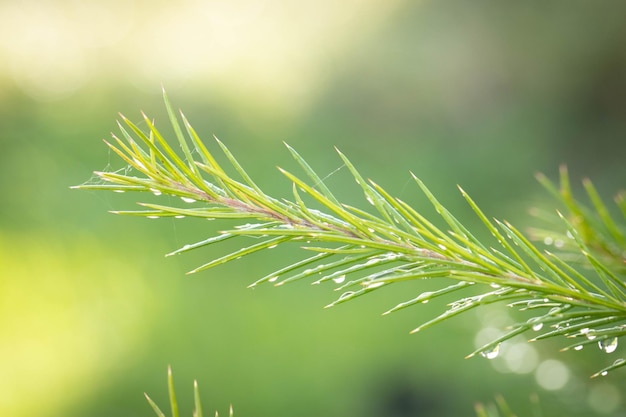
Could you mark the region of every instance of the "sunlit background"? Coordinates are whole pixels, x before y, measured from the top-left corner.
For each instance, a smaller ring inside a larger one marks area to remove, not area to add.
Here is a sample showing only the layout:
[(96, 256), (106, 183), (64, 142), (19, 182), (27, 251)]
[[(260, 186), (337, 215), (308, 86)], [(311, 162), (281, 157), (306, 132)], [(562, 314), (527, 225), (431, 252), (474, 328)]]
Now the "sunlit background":
[(381, 318), (381, 312), (433, 286), (429, 282), (406, 284), (330, 309), (321, 308), (336, 297), (332, 285), (245, 288), (250, 283), (298, 255), (291, 253), (256, 256), (188, 278), (184, 273), (214, 255), (219, 249), (164, 259), (163, 254), (215, 232), (221, 225), (190, 220), (150, 220), (112, 216), (107, 210), (133, 207), (139, 196), (71, 191), (68, 187), (88, 181), (93, 170), (124, 168), (100, 141), (114, 131), (118, 111), (138, 122), (143, 109), (162, 126), (167, 125), (160, 93), (163, 84), (177, 108), (181, 107), (210, 147), (213, 133), (226, 143), (265, 188), (279, 196), (289, 196), (290, 185), (275, 169), (276, 165), (297, 170), (282, 142), (293, 145), (346, 201), (364, 206), (332, 146), (337, 146), (368, 176), (421, 210), (429, 209), (407, 173), (412, 170), (468, 225), (479, 227), (455, 189), (460, 183), (490, 216), (507, 219), (522, 228), (531, 225), (528, 207), (553, 203), (532, 177), (538, 170), (554, 178), (559, 164), (566, 163), (575, 180), (590, 176), (608, 201), (624, 183), (626, 148), (626, 2), (552, 1), (545, 2), (353, 0), (344, 1), (216, 0), (156, 1), (3, 0), (0, 4), (0, 289), (0, 416), (153, 416), (142, 392), (147, 392), (166, 409), (166, 368), (172, 364), (184, 415), (191, 415), (192, 381), (197, 378), (207, 411), (225, 414), (232, 402), (236, 416), (350, 417), (472, 416), (473, 404), (502, 394), (519, 415), (527, 415), (535, 393), (546, 415), (626, 416), (623, 371), (592, 381), (587, 376), (624, 354), (622, 345), (612, 354), (593, 349), (558, 353), (563, 341), (526, 343), (531, 334), (503, 346), (496, 360), (463, 357), (498, 334), (516, 318), (504, 308), (485, 309), (412, 336), (407, 332), (443, 311), (445, 305), (434, 302)]

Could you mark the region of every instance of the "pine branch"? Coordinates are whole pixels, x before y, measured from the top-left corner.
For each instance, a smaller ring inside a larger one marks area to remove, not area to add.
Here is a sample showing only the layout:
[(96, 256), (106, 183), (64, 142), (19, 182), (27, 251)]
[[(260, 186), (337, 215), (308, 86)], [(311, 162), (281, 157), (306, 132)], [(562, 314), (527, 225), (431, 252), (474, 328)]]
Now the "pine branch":
[[(393, 197), (373, 181), (364, 179), (347, 157), (337, 150), (339, 157), (348, 168), (375, 214), (341, 203), (310, 166), (296, 151), (287, 145), (287, 149), (303, 169), (308, 181), (280, 168), (280, 172), (292, 183), (292, 200), (270, 197), (256, 184), (224, 144), (214, 138), (228, 166), (239, 178), (228, 173), (204, 144), (182, 113), (178, 118), (164, 94), (166, 107), (182, 156), (164, 138), (147, 116), (143, 116), (146, 132), (122, 115), (121, 139), (116, 136), (107, 145), (130, 167), (127, 172), (95, 172), (103, 182), (83, 184), (74, 188), (122, 192), (134, 191), (179, 197), (183, 205), (139, 203), (142, 209), (113, 213), (147, 217), (190, 217), (237, 220), (242, 223), (205, 240), (184, 246), (168, 255), (178, 254), (231, 239), (240, 241), (239, 249), (210, 261), (189, 272), (196, 273), (254, 253), (295, 242), (309, 255), (268, 274), (252, 284), (272, 283), (278, 285), (303, 279), (315, 279), (313, 283), (334, 282), (343, 293), (330, 307), (396, 283), (431, 278), (443, 279), (440, 290), (424, 292), (391, 308), (386, 314), (453, 293), (458, 297), (441, 315), (415, 328), (416, 332), (473, 309), (493, 303), (503, 303), (532, 315), (529, 319), (511, 326), (508, 333), (468, 355), (496, 356), (501, 342), (531, 330), (543, 332), (531, 340), (559, 337), (573, 338), (575, 343), (565, 349), (596, 343), (607, 353), (615, 350), (618, 338), (626, 334), (626, 286), (624, 282), (626, 243), (624, 222), (615, 221), (589, 181), (584, 181), (593, 209), (586, 208), (572, 197), (567, 172), (561, 169), (560, 189), (540, 175), (539, 180), (565, 204), (570, 214), (560, 214), (554, 230), (535, 230), (534, 234), (559, 249), (557, 253), (541, 249), (511, 224), (487, 217), (464, 190), (460, 193), (496, 241), (490, 242), (481, 240), (440, 203), (425, 185), (413, 174), (413, 179), (446, 225), (443, 230), (399, 198)], [(626, 205), (623, 194), (616, 200), (622, 214), (626, 217)], [(596, 375), (625, 365), (625, 360), (619, 360)], [(471, 287), (471, 295), (462, 296)]]

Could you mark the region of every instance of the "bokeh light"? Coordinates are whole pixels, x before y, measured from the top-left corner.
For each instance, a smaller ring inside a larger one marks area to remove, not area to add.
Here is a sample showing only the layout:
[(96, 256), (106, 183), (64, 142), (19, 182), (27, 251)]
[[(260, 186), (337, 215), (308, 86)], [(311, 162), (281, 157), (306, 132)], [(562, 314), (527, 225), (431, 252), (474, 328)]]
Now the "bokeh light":
[(162, 84), (210, 147), (213, 133), (225, 142), (269, 194), (290, 196), (290, 184), (273, 169), (276, 165), (298, 170), (281, 143), (285, 140), (303, 155), (343, 200), (362, 208), (362, 197), (332, 147), (338, 146), (367, 176), (427, 215), (433, 212), (410, 179), (409, 170), (417, 174), (476, 235), (489, 237), (455, 190), (459, 182), (490, 216), (512, 221), (522, 230), (533, 224), (526, 211), (533, 204), (554, 210), (551, 199), (532, 178), (536, 170), (555, 177), (559, 163), (568, 164), (574, 182), (589, 175), (608, 202), (625, 179), (626, 56), (623, 2), (514, 3), (357, 0), (342, 1), (218, 0), (149, 1), (145, 0), (3, 0), (0, 9), (0, 190), (0, 415), (28, 417), (151, 415), (142, 392), (166, 404), (165, 368), (172, 363), (182, 405), (191, 405), (191, 380), (197, 378), (210, 406), (224, 411), (233, 402), (236, 415), (360, 416), (467, 415), (474, 403), (500, 393), (522, 408), (535, 390), (547, 397), (545, 415), (624, 415), (624, 403), (611, 374), (588, 390), (582, 381), (615, 359), (594, 347), (551, 356), (563, 346), (551, 341), (525, 342), (537, 332), (502, 344), (493, 360), (462, 358), (502, 334), (508, 325), (525, 319), (506, 306), (488, 307), (411, 336), (407, 332), (446, 309), (438, 300), (380, 318), (382, 312), (431, 288), (431, 281), (387, 286), (360, 300), (325, 310), (321, 308), (339, 296), (327, 285), (245, 288), (249, 284), (298, 252), (252, 258), (189, 278), (184, 273), (212, 257), (219, 249), (167, 258), (161, 256), (185, 244), (204, 239), (225, 226), (219, 222), (157, 221), (111, 216), (106, 210), (134, 208), (144, 195), (71, 192), (69, 186), (84, 183), (95, 169), (125, 167), (101, 142), (115, 126), (118, 111), (137, 122), (143, 109), (163, 128), (168, 124), (160, 96)]
[(547, 359), (540, 363), (536, 369), (535, 376), (537, 383), (543, 388), (547, 390), (559, 390), (565, 387), (570, 378), (570, 373), (566, 365), (561, 361), (553, 359)]

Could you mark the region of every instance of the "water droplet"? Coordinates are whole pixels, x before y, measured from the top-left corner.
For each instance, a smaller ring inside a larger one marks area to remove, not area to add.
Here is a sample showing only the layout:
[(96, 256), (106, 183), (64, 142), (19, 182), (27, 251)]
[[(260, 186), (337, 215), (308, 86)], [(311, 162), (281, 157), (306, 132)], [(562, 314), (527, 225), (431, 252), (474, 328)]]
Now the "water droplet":
[(270, 277), (268, 280), (268, 282), (273, 282), (277, 281), (278, 277), (279, 276), (272, 276), (274, 277)]
[(443, 251), (447, 250), (447, 247), (446, 246), (442, 244), (438, 244), (438, 247), (443, 250), (445, 250)]
[(180, 249), (184, 250), (188, 250), (192, 247), (191, 246), (190, 244), (186, 244)]
[(334, 277), (333, 280), (335, 283), (340, 284), (344, 282), (346, 278), (345, 274), (340, 276)]
[(608, 375), (608, 371), (604, 371), (599, 375), (604, 376)]
[(564, 247), (564, 241), (560, 239), (557, 239), (555, 242), (555, 247), (560, 248)]
[(181, 200), (186, 203), (192, 203), (196, 202), (196, 200), (191, 198), (185, 197), (181, 197)]
[(534, 331), (538, 331), (542, 329), (544, 323), (537, 323), (533, 325), (532, 326), (532, 330)]
[(473, 301), (469, 299), (465, 299), (457, 301), (456, 301), (450, 304), (450, 310), (458, 310), (472, 305)]
[(434, 294), (431, 292), (423, 292), (418, 296), (417, 300), (424, 304), (428, 303), (430, 300), (429, 298)]
[(579, 351), (583, 349), (583, 345), (578, 345), (574, 347), (574, 350)]
[(267, 250), (268, 249), (272, 249), (277, 247), (278, 245), (276, 244), (275, 244), (268, 246)]
[(119, 193), (123, 193), (126, 191), (124, 190), (117, 189), (112, 191), (115, 191), (113, 192)]
[(604, 339), (599, 341), (598, 344), (600, 349), (607, 353), (612, 353), (617, 349), (618, 345), (618, 338), (616, 337), (612, 337), (614, 338)]
[(374, 202), (371, 197), (367, 196), (366, 198), (368, 202), (372, 205), (374, 205)]
[(613, 366), (618, 366), (622, 364), (626, 361), (624, 358), (620, 358), (616, 360), (615, 360), (613, 364)]
[(500, 344), (498, 344), (491, 348), (491, 349), (480, 352), (480, 355), (488, 359), (494, 359), (498, 356), (500, 349)]
[(177, 215), (173, 217), (177, 218), (175, 219), (181, 219), (186, 217), (183, 215)]
[(155, 215), (151, 215), (146, 217), (149, 219), (157, 219), (160, 217)]
[(367, 289), (373, 289), (378, 288), (386, 284), (385, 283), (384, 281), (374, 281), (372, 282), (371, 282), (364, 284)]
[(155, 189), (150, 189), (151, 192), (156, 196), (158, 196), (162, 194), (163, 193), (159, 190)]
[(588, 340), (593, 340), (597, 337), (596, 334), (595, 330), (587, 328), (581, 330), (581, 333), (585, 335)]
[(371, 233), (375, 233), (375, 229), (371, 228), (368, 228), (368, 231)]
[(365, 265), (370, 265), (378, 263), (381, 259), (379, 258), (374, 258), (369, 260), (368, 260)]
[(355, 294), (353, 291), (349, 291), (344, 293), (339, 297), (339, 300), (342, 300), (347, 298), (350, 297)]
[(494, 283), (490, 283), (490, 287), (494, 288), (495, 289), (501, 288), (502, 287), (498, 284)]
[(554, 241), (553, 238), (548, 236), (549, 237), (545, 237), (543, 241), (545, 245), (552, 245)]
[(560, 309), (557, 307), (553, 307), (555, 308), (550, 309), (548, 313), (550, 315), (555, 315), (560, 312)]

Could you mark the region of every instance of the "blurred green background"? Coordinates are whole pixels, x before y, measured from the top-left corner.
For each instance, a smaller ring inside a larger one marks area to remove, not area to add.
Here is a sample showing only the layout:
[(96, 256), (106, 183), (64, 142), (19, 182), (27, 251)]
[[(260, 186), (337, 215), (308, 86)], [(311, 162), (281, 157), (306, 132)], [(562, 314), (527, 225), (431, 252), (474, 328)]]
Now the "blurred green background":
[(381, 312), (431, 287), (432, 283), (410, 283), (326, 311), (321, 308), (337, 296), (331, 285), (311, 287), (304, 282), (285, 287), (246, 289), (248, 284), (297, 255), (287, 252), (255, 257), (189, 277), (183, 274), (219, 252), (221, 248), (165, 259), (163, 254), (227, 226), (191, 220), (150, 220), (112, 216), (106, 210), (131, 208), (144, 196), (71, 191), (68, 187), (88, 181), (93, 170), (124, 168), (100, 141), (116, 128), (117, 111), (138, 122), (143, 109), (163, 127), (167, 124), (160, 94), (161, 83), (210, 146), (213, 133), (226, 143), (268, 192), (287, 197), (291, 187), (273, 167), (298, 170), (281, 141), (293, 145), (346, 201), (364, 206), (332, 146), (337, 146), (369, 177), (428, 214), (428, 206), (409, 178), (409, 169), (424, 181), (459, 218), (479, 227), (454, 187), (460, 183), (490, 216), (506, 219), (523, 228), (532, 224), (526, 209), (553, 203), (532, 177), (539, 170), (554, 178), (559, 164), (566, 163), (576, 181), (588, 175), (608, 199), (624, 184), (626, 147), (626, 3), (622, 1), (551, 1), (545, 2), (352, 0), (348, 1), (208, 0), (6, 1), (0, 3), (0, 182), (3, 197), (0, 206), (0, 416), (151, 416), (143, 391), (166, 407), (166, 365), (172, 364), (184, 415), (191, 415), (192, 380), (198, 378), (206, 409), (225, 413), (232, 402), (237, 416), (348, 416), (383, 417), (472, 415), (474, 401), (490, 401), (497, 392), (503, 394), (520, 415), (525, 415), (531, 393), (537, 393), (547, 415), (626, 415), (623, 371), (592, 382), (587, 376), (616, 359), (598, 351), (558, 353), (561, 343), (513, 344), (495, 361), (462, 358), (513, 318), (503, 308), (481, 311), (410, 337), (407, 332), (445, 309), (435, 302), (382, 318)]

